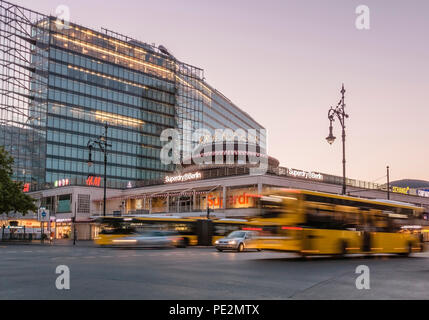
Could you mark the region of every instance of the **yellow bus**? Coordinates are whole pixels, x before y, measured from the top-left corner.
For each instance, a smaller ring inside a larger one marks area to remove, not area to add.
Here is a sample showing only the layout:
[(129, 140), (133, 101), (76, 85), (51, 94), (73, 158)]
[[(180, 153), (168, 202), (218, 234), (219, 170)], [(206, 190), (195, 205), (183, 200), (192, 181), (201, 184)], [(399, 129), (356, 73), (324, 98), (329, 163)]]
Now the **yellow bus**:
[(132, 234), (150, 230), (159, 230), (172, 232), (177, 235), (177, 241), (176, 245), (179, 247), (185, 247), (189, 245), (202, 245), (206, 246), (213, 245), (215, 241), (229, 234), (230, 232), (243, 229), (249, 222), (243, 219), (208, 219), (201, 217), (181, 217), (148, 215), (141, 215), (139, 216), (121, 216), (117, 217), (113, 216), (100, 217), (96, 218), (99, 228), (99, 232), (95, 239), (95, 243), (99, 245), (111, 245), (113, 241), (122, 237), (126, 237)]
[(413, 252), (423, 251), (423, 240), (421, 229), (415, 227), (424, 224), (423, 215), (424, 209), (406, 203), (384, 200), (375, 200), (302, 190), (283, 189), (273, 191), (259, 198), (259, 216), (251, 221), (254, 227), (260, 234), (258, 249), (280, 250), (299, 253), (304, 256), (309, 255), (320, 255), (327, 254), (331, 255), (393, 253), (407, 255)]

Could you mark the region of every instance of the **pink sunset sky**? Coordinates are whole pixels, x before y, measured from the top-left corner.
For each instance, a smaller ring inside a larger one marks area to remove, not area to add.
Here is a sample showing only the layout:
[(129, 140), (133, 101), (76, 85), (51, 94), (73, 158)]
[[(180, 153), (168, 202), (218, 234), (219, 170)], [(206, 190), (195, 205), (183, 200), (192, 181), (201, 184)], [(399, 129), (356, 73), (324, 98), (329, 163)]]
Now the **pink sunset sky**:
[[(429, 1), (417, 0), (410, 1), (296, 0), (261, 1), (245, 0), (171, 0), (156, 1), (135, 0), (8, 0), (12, 2), (45, 14), (54, 14), (58, 4), (70, 7), (71, 21), (97, 29), (104, 27), (143, 41), (167, 47), (178, 59), (204, 69), (207, 81), (267, 128), (269, 154), (277, 158), (283, 166), (338, 175), (342, 175), (342, 154), (339, 122), (333, 124), (337, 140), (331, 147), (326, 141), (329, 123), (327, 116), (328, 108), (339, 101), (341, 85), (344, 81), (346, 92), (346, 109), (350, 116), (347, 122), (347, 176), (352, 178), (383, 183), (387, 164), (391, 169), (391, 179), (412, 178), (429, 180), (429, 107), (429, 44), (428, 40), (429, 20)], [(370, 30), (359, 30), (355, 27), (356, 7), (363, 4), (370, 8)]]

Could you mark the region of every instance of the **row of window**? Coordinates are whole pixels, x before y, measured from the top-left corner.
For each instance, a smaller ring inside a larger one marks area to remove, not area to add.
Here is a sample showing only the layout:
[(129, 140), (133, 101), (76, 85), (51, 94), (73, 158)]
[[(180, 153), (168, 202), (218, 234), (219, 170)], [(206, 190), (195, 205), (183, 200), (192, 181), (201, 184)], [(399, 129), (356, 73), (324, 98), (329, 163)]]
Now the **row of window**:
[[(146, 100), (145, 98), (139, 97), (116, 91), (107, 89), (68, 79), (53, 75), (50, 75), (49, 80), (49, 85), (67, 90), (77, 92), (77, 93), (94, 97), (112, 101), (118, 103), (127, 105), (131, 105), (138, 108), (144, 107), (146, 101), (154, 102), (152, 100)], [(153, 111), (165, 113), (170, 114), (174, 114), (174, 107), (155, 102), (156, 103), (155, 108), (149, 108)]]
[(91, 30), (80, 27), (76, 27), (72, 25), (66, 28), (57, 29), (55, 23), (51, 26), (60, 33), (76, 39), (90, 43), (103, 48), (145, 61), (155, 64), (161, 67), (165, 67), (171, 69), (174, 67), (172, 60), (163, 58), (153, 52), (153, 48), (146, 44), (138, 42), (138, 46), (129, 44), (129, 42), (121, 45), (121, 42), (105, 35), (102, 35)]
[[(86, 146), (90, 137), (85, 132), (81, 132), (71, 133), (60, 131), (54, 130), (56, 129), (47, 128), (47, 142), (55, 142), (65, 144), (70, 144), (78, 146)], [(142, 141), (147, 141), (146, 143), (138, 144), (134, 144), (127, 141), (126, 142), (109, 139), (109, 143), (112, 144), (111, 151), (116, 152), (126, 153), (133, 154), (140, 154), (140, 150), (147, 149), (141, 145), (155, 145), (155, 143), (161, 148), (161, 141), (155, 137), (142, 135)], [(154, 148), (148, 148), (147, 156), (152, 156), (156, 157), (157, 153)], [(88, 125), (85, 128), (92, 127)]]
[[(104, 165), (99, 165), (95, 164), (89, 168), (86, 161), (77, 161), (57, 159), (51, 158), (47, 158), (46, 167), (47, 169), (72, 172), (79, 174), (93, 175), (100, 176), (104, 175)], [(132, 179), (143, 179), (141, 174), (147, 171), (138, 168), (124, 167), (109, 164), (107, 167), (107, 175), (111, 177), (116, 177), (120, 179), (128, 180)]]
[[(213, 102), (210, 108), (206, 108), (206, 114), (216, 119), (218, 119), (222, 122), (226, 122), (230, 128), (241, 128), (245, 129), (249, 128), (249, 125), (244, 122), (234, 114), (233, 109), (234, 108), (227, 109), (227, 114), (225, 111), (220, 105), (215, 102)], [(255, 126), (251, 128), (259, 128), (259, 126)]]
[(116, 53), (112, 52), (106, 52), (100, 53), (100, 48), (95, 47), (95, 46), (82, 43), (78, 43), (70, 39), (62, 38), (54, 34), (51, 40), (51, 44), (68, 49), (68, 50), (81, 53), (87, 56), (89, 56), (117, 65), (132, 69), (161, 78), (172, 81), (174, 81), (174, 73), (165, 69), (158, 68), (150, 64), (139, 61), (134, 60), (127, 57), (120, 56)]
[[(119, 109), (117, 105), (109, 103), (102, 104), (104, 103), (98, 100), (82, 96), (60, 91), (52, 88), (49, 92), (49, 99), (68, 105), (73, 104), (81, 106), (88, 108), (110, 113), (114, 116), (116, 114), (122, 115), (122, 113), (127, 113), (134, 108), (123, 108)], [(142, 131), (148, 133), (148, 134), (159, 135), (165, 127), (160, 125), (156, 125), (151, 123), (145, 123), (141, 128)], [(157, 120), (163, 120), (160, 122), (168, 122), (168, 127), (171, 127), (171, 118), (167, 118), (160, 115), (154, 115), (150, 115)], [(103, 123), (107, 120), (105, 115), (100, 115), (99, 121)], [(129, 117), (131, 122), (137, 121), (141, 118), (135, 117)], [(78, 101), (78, 104), (73, 103)], [(121, 110), (123, 112), (118, 112)], [(127, 115), (124, 116), (128, 117)]]
[[(98, 111), (102, 111), (106, 113), (110, 113), (112, 118), (111, 121), (114, 123), (120, 120), (121, 125), (132, 127), (135, 127), (144, 121), (159, 123), (168, 126), (173, 127), (175, 122), (174, 117), (170, 117), (163, 115), (133, 108), (129, 108), (121, 106), (117, 106), (114, 110), (113, 104), (103, 104), (100, 100), (100, 103), (97, 103)], [(62, 104), (49, 103), (48, 108), (48, 112), (83, 120), (94, 121), (96, 120), (96, 110), (92, 111), (88, 111), (81, 108), (73, 107)], [(61, 99), (61, 94), (58, 90), (50, 94), (56, 98)], [(107, 110), (115, 111), (115, 109), (122, 112), (118, 113), (112, 112)], [(118, 114), (125, 117), (117, 117)], [(85, 101), (85, 98), (81, 99)], [(112, 106), (112, 108), (108, 107)]]
[[(224, 114), (226, 109), (230, 114), (234, 115), (234, 120), (239, 122), (241, 127), (244, 128), (252, 127), (253, 128), (259, 128), (260, 126), (252, 119), (248, 116), (243, 113), (242, 111), (240, 112), (235, 106), (228, 102), (218, 94), (215, 91), (212, 95), (212, 107), (213, 107), (222, 114)], [(247, 122), (251, 122), (250, 126)]]
[[(154, 151), (159, 154), (159, 150), (141, 148), (141, 155), (129, 155), (117, 154), (112, 152), (108, 153), (108, 163), (114, 165), (119, 165), (135, 167), (168, 171), (172, 170), (171, 166), (164, 165), (159, 161), (160, 157), (151, 159), (147, 158), (142, 154)], [(47, 156), (55, 156), (79, 159), (79, 160), (88, 159), (89, 152), (87, 148), (83, 148), (68, 146), (64, 146), (52, 144), (47, 144)], [(92, 160), (100, 163), (104, 161), (104, 153), (96, 151), (92, 153)]]
[[(104, 131), (103, 123), (94, 124), (92, 123), (86, 123), (81, 121), (73, 120), (66, 119), (54, 116), (48, 116), (47, 123), (47, 127), (54, 128), (58, 130), (62, 130), (73, 131), (77, 132), (81, 134), (94, 135), (101, 135)], [(138, 131), (134, 131), (109, 127), (108, 132), (108, 137), (112, 137), (119, 140), (123, 140), (127, 142), (141, 143), (141, 135)]]
[[(158, 179), (165, 174), (159, 172), (153, 171), (148, 171), (144, 170), (146, 171), (141, 171), (139, 176), (133, 177), (127, 180), (125, 177), (115, 178), (111, 176), (107, 178), (107, 186), (115, 188), (123, 188), (128, 181), (132, 180), (141, 179), (153, 180)], [(84, 184), (89, 174), (77, 174), (61, 172), (56, 172), (51, 169), (46, 172), (46, 177), (45, 179), (47, 183), (53, 183), (56, 181), (63, 179), (69, 179), (71, 182), (71, 184)], [(103, 179), (100, 180), (100, 186), (103, 186)]]
[[(213, 119), (210, 115), (206, 114), (205, 114), (203, 125), (204, 128), (209, 130), (213, 136), (214, 134), (215, 136), (215, 131), (216, 129), (220, 129), (224, 130), (226, 126), (225, 127), (225, 123), (221, 123), (220, 119), (219, 121), (215, 119)], [(264, 135), (257, 131), (256, 131), (254, 135), (253, 133), (244, 129), (245, 131), (246, 136), (249, 141), (256, 141), (261, 142), (261, 145), (263, 145), (264, 141), (263, 139)], [(232, 127), (235, 128), (231, 130), (235, 131), (242, 128)], [(221, 121), (225, 121), (224, 119)], [(253, 129), (251, 130), (255, 130), (257, 129)]]
[(51, 72), (74, 78), (83, 81), (115, 89), (117, 90), (129, 92), (136, 95), (145, 97), (171, 104), (175, 104), (175, 98), (174, 93), (169, 93), (151, 89), (147, 87), (143, 88), (137, 85), (132, 85), (131, 82), (127, 82), (121, 81), (119, 78), (111, 79), (101, 73), (92, 74), (95, 73), (87, 69), (77, 70), (72, 67), (62, 64), (54, 62), (51, 62), (49, 67)]
[(68, 52), (51, 47), (50, 52), (50, 58), (65, 62), (66, 63), (82, 67), (87, 69), (106, 74), (126, 80), (132, 82), (157, 88), (161, 90), (173, 93), (175, 92), (175, 88), (174, 83), (158, 79), (148, 75), (126, 69), (119, 66), (97, 61), (91, 58)]
[[(72, 118), (78, 120), (82, 120), (91, 122), (95, 122), (95, 126), (99, 127), (98, 126), (106, 121), (112, 126), (126, 128), (129, 130), (135, 131), (140, 134), (142, 130), (143, 122), (138, 118), (134, 118), (122, 117), (116, 114), (97, 111), (88, 111), (81, 108), (72, 107), (68, 107), (64, 105), (55, 103), (48, 103), (48, 113), (54, 115), (58, 115), (63, 117)], [(142, 118), (153, 118), (157, 120), (158, 115), (150, 113), (143, 113), (144, 117)], [(76, 127), (68, 130), (73, 130), (77, 131), (79, 129)], [(151, 126), (154, 126), (152, 123)]]

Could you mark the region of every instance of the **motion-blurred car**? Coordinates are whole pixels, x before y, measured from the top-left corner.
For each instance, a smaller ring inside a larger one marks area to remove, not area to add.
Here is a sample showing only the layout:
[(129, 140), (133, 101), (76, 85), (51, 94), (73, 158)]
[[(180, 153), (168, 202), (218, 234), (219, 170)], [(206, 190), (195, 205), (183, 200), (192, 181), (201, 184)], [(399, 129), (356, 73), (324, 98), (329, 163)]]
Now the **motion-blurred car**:
[(186, 239), (176, 231), (162, 231), (164, 232), (166, 236), (170, 238), (172, 242), (172, 245), (177, 247), (178, 248), (185, 248), (187, 245)]
[(111, 241), (111, 246), (130, 247), (146, 247), (150, 248), (161, 247), (170, 247), (174, 246), (174, 238), (167, 233), (162, 231), (148, 231), (146, 232), (133, 234), (129, 236), (118, 238)]
[(255, 249), (261, 251), (257, 247), (257, 241), (258, 233), (251, 231), (234, 231), (226, 237), (220, 239), (215, 242), (215, 246), (218, 251), (229, 250), (234, 250), (239, 252), (243, 252), (247, 249)]

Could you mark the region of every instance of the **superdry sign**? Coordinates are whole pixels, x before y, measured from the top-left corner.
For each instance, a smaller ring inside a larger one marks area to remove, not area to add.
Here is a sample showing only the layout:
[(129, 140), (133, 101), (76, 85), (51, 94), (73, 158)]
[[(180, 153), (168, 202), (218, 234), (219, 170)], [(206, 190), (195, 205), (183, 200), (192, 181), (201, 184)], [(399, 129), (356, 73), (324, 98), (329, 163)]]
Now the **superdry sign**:
[(303, 171), (301, 170), (290, 169), (290, 167), (287, 172), (288, 175), (290, 176), (307, 179), (322, 180), (323, 180), (323, 175), (319, 173)]
[(197, 172), (193, 173), (187, 173), (182, 175), (170, 176), (166, 176), (164, 180), (164, 183), (184, 182), (187, 181), (194, 180), (198, 180), (202, 178), (202, 174), (200, 172)]

